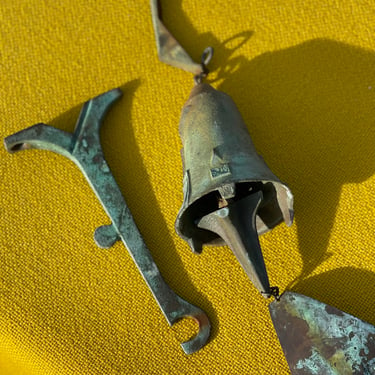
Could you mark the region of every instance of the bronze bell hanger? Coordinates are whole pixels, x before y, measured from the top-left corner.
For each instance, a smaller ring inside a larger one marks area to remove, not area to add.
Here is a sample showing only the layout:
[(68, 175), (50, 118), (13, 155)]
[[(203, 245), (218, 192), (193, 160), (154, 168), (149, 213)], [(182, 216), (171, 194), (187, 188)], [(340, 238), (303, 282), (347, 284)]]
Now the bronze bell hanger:
[(291, 226), (293, 218), (293, 196), (289, 188), (276, 177), (257, 153), (240, 113), (232, 99), (203, 81), (208, 73), (207, 65), (213, 56), (213, 50), (210, 46), (204, 50), (200, 64), (194, 62), (161, 21), (160, 5), (157, 0), (150, 0), (158, 54), (161, 61), (194, 74), (195, 85), (182, 111), (179, 129), (182, 142), (183, 182), (184, 199), (176, 221), (176, 231), (190, 246), (194, 252), (201, 253), (203, 245), (228, 244), (251, 281), (264, 297), (277, 297), (269, 306), (271, 317), (292, 374), (375, 374), (375, 327), (324, 303), (289, 290), (279, 296), (278, 288), (270, 286), (258, 236), (270, 230), (282, 221)]
[(284, 220), (288, 226), (292, 224), (293, 216), (293, 197), (290, 189), (273, 174), (261, 156), (257, 153), (246, 126), (236, 105), (230, 96), (203, 82), (209, 72), (207, 66), (213, 55), (213, 47), (208, 47), (203, 51), (200, 63), (194, 62), (163, 24), (160, 18), (160, 7), (158, 1), (151, 1), (152, 12), (158, 52), (160, 60), (168, 64), (193, 73), (195, 84), (186, 103), (183, 108), (179, 128), (180, 136), (183, 144), (182, 157), (184, 173), (183, 179), (184, 199), (175, 224), (176, 231), (190, 246), (194, 252), (201, 253), (203, 245), (228, 244), (251, 281), (263, 296), (268, 297), (272, 295), (278, 296), (278, 288), (270, 285), (259, 241), (257, 236), (270, 230)]

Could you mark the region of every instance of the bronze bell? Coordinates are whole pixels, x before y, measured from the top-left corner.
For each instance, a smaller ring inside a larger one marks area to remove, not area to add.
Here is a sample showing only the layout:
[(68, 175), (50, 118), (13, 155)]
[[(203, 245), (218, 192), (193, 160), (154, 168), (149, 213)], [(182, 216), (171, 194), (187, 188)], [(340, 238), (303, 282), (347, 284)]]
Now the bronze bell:
[(184, 199), (175, 224), (177, 233), (188, 242), (194, 252), (201, 253), (203, 245), (211, 245), (228, 244), (255, 285), (267, 297), (270, 293), (270, 287), (257, 235), (265, 233), (284, 220), (288, 226), (292, 224), (293, 216), (293, 197), (290, 189), (273, 174), (264, 161), (257, 153), (242, 117), (233, 100), (226, 94), (205, 83), (198, 83), (192, 90), (189, 98), (183, 108), (179, 128), (183, 145), (182, 156), (184, 175), (183, 185)]
[(200, 63), (196, 63), (182, 47), (165, 26), (160, 17), (160, 5), (158, 0), (151, 0), (154, 27), (159, 58), (168, 64), (185, 70), (194, 74), (195, 85), (182, 111), (179, 130), (183, 145), (182, 155), (184, 174), (184, 201), (177, 217), (175, 227), (178, 234), (189, 243), (194, 252), (201, 253), (203, 245), (227, 244), (232, 250), (247, 274), (259, 291), (266, 297), (273, 295), (278, 299), (278, 288), (270, 286), (257, 234), (265, 233), (283, 220), (290, 226), (293, 219), (293, 197), (288, 187), (274, 175), (256, 151), (244, 122), (233, 100), (227, 95), (202, 82), (208, 73), (207, 65), (213, 56), (213, 47), (207, 47), (203, 52)]

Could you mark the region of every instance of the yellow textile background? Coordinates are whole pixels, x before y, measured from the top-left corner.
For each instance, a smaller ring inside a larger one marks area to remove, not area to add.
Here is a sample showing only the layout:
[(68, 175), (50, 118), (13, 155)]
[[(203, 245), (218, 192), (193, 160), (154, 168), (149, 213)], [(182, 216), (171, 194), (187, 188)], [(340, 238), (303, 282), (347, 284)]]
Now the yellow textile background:
[[(123, 87), (124, 95), (107, 116), (101, 134), (106, 157), (146, 241), (167, 282), (179, 295), (207, 311), (213, 326), (212, 339), (200, 352), (185, 357), (177, 341), (189, 337), (193, 323), (170, 328), (121, 242), (109, 250), (101, 250), (93, 243), (94, 228), (110, 222), (77, 166), (61, 156), (39, 150), (10, 155), (0, 146), (0, 374), (289, 374), (269, 316), (267, 304), (251, 284), (228, 248), (205, 248), (200, 256), (192, 254), (188, 247), (174, 232), (174, 221), (182, 201), (182, 173), (178, 127), (180, 111), (193, 85), (192, 75), (163, 64), (157, 59), (148, 1), (120, 0), (2, 0), (0, 6), (0, 139), (40, 121), (71, 132), (83, 102), (114, 87)], [(283, 224), (260, 239), (272, 283), (314, 297), (375, 324), (375, 305), (372, 298), (375, 284), (375, 5), (373, 1), (335, 0), (276, 1), (210, 0), (162, 1), (166, 25), (196, 60), (206, 46), (212, 45), (216, 51), (211, 65), (213, 85), (231, 95), (241, 111), (258, 150), (275, 173), (292, 188), (295, 198), (295, 223), (290, 229)]]

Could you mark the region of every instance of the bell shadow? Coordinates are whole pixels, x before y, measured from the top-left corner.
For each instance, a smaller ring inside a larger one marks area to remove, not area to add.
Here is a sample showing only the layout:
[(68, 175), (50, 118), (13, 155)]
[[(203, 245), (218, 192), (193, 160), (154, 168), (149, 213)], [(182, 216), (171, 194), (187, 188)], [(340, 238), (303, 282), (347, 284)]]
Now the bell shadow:
[[(373, 65), (375, 54), (365, 50), (327, 39), (317, 39), (284, 50), (264, 54), (249, 61), (243, 58), (238, 63), (239, 68), (224, 80), (220, 88), (232, 96), (243, 114), (257, 149), (277, 176), (288, 183), (295, 197), (296, 222), (299, 242), (299, 248), (303, 262), (302, 279), (310, 274), (327, 256), (326, 251), (340, 197), (342, 186), (349, 183), (360, 183), (372, 176), (375, 171), (375, 133), (373, 129), (375, 116), (374, 96), (375, 92), (371, 86), (375, 81), (375, 72)], [(246, 86), (235, 84), (241, 82), (247, 82)]]
[[(343, 185), (364, 182), (375, 173), (375, 128), (375, 72), (373, 65), (375, 53), (328, 39), (317, 39), (283, 50), (264, 54), (249, 61), (243, 57), (237, 57), (237, 69), (228, 74), (223, 70), (217, 77), (224, 80), (219, 89), (231, 95), (242, 113), (258, 151), (265, 159), (273, 172), (290, 186), (295, 198), (296, 225), (300, 252), (303, 263), (301, 274), (293, 282), (290, 288), (329, 304), (335, 294), (334, 300), (340, 300), (340, 309), (374, 323), (373, 311), (365, 311), (357, 301), (372, 299), (372, 290), (364, 285), (375, 285), (375, 276), (373, 272), (346, 267), (327, 272), (317, 276), (308, 277), (328, 256), (327, 248), (334, 223)], [(359, 196), (357, 204), (362, 204)], [(364, 216), (363, 221), (370, 220)]]
[[(174, 243), (161, 212), (160, 207), (153, 192), (148, 173), (138, 148), (131, 122), (131, 112), (132, 100), (136, 90), (140, 84), (140, 80), (133, 80), (120, 87), (123, 94), (122, 98), (113, 105), (104, 120), (100, 130), (101, 145), (107, 162), (118, 185), (141, 233), (147, 233), (146, 243), (164, 279), (173, 291), (188, 302), (202, 309), (208, 316), (212, 326), (210, 340), (216, 337), (219, 325), (212, 305), (207, 298), (194, 287), (188, 274), (176, 251)], [(72, 132), (79, 115), (82, 105), (78, 105), (50, 122), (51, 125), (65, 131)], [(153, 222), (160, 223), (157, 233), (150, 233), (147, 226), (151, 217)], [(160, 245), (160, 238), (163, 238), (164, 249)], [(139, 194), (144, 191), (148, 192), (146, 197)], [(108, 223), (98, 223), (99, 226)], [(147, 218), (143, 217), (146, 211)], [(140, 185), (143, 189), (137, 189)], [(104, 251), (99, 248), (98, 251)]]

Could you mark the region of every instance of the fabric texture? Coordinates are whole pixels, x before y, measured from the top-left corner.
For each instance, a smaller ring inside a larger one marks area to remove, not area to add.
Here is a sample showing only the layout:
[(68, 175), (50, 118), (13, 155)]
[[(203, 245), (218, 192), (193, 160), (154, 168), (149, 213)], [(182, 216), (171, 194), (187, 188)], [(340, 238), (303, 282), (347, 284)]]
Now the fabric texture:
[[(78, 168), (66, 158), (43, 150), (26, 151), (11, 155), (0, 147), (0, 374), (289, 374), (288, 368), (271, 322), (266, 301), (257, 292), (227, 247), (205, 248), (201, 255), (195, 255), (174, 231), (174, 222), (182, 200), (182, 170), (178, 129), (180, 112), (193, 86), (192, 75), (158, 62), (148, 1), (1, 0), (0, 8), (0, 138), (40, 122), (71, 132), (83, 102), (117, 86), (125, 93), (106, 117), (102, 129), (102, 143), (106, 158), (153, 256), (164, 277), (177, 294), (206, 311), (213, 325), (210, 343), (193, 355), (185, 356), (178, 344), (197, 328), (188, 320), (170, 328), (122, 243), (117, 243), (109, 250), (98, 249), (93, 240), (94, 229), (110, 221)], [(374, 40), (375, 6), (372, 1), (336, 0), (275, 1), (209, 0), (162, 1), (164, 23), (196, 61), (206, 46), (215, 47), (209, 83), (232, 96), (247, 123), (255, 145), (274, 173), (290, 186), (295, 198), (295, 223), (288, 229), (284, 223), (260, 238), (271, 284), (316, 298), (375, 325), (373, 294), (375, 282), (374, 232), (375, 196), (375, 44)]]

